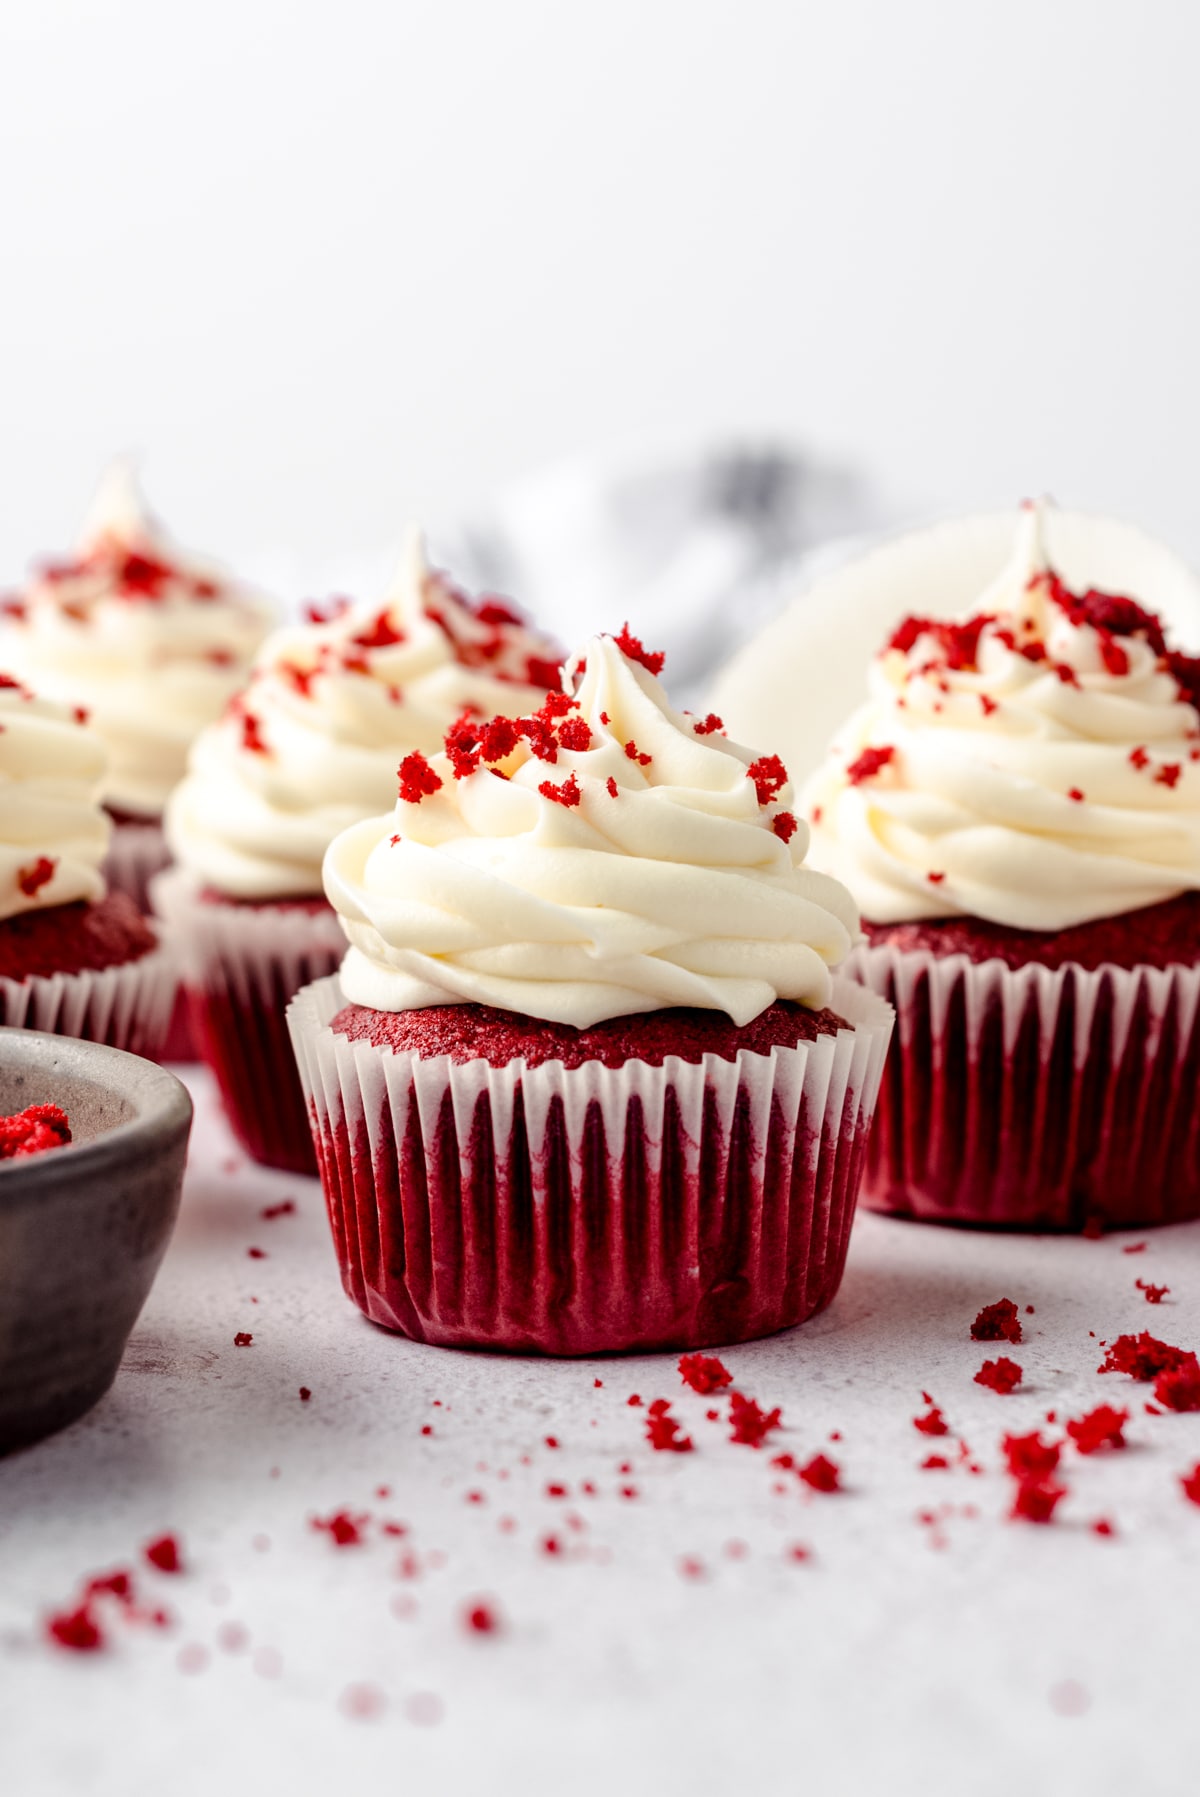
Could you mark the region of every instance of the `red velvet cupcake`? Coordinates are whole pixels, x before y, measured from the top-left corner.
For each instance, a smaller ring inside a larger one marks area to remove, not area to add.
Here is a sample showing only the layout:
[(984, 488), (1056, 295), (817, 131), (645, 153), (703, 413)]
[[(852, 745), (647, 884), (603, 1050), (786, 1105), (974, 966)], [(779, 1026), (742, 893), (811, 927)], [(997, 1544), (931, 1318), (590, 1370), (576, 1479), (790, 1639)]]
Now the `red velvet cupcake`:
[(37, 698), (10, 677), (0, 675), (0, 1023), (86, 1039), (153, 1056), (162, 1043), (176, 988), (175, 960), (126, 894), (106, 891), (101, 868), (110, 828), (97, 799), (106, 759), (103, 743), (68, 707)]
[[(1026, 508), (1015, 561), (994, 580), (971, 617), (913, 613), (899, 621), (871, 672), (871, 699), (847, 725), (807, 792), (816, 858), (848, 883), (863, 911), (866, 939), (847, 969), (897, 1006), (897, 1046), (884, 1080), (864, 1183), (864, 1203), (931, 1220), (1059, 1230), (1156, 1224), (1200, 1216), (1200, 1133), (1195, 1102), (1200, 1055), (1200, 664), (1170, 648), (1161, 620), (1141, 602), (1159, 592), (1200, 629), (1200, 594), (1160, 553), (1077, 520), (1062, 543), (1072, 585), (1047, 550), (1059, 540), (1056, 514)], [(954, 561), (957, 539), (945, 529), (883, 551), (864, 566), (897, 603), (922, 601), (918, 546)], [(1099, 587), (1118, 576), (1131, 584), (1123, 593)]]
[(325, 882), (352, 944), (340, 975), (300, 992), (289, 1013), (346, 1292), (374, 1322), (436, 1344), (568, 1355), (689, 1347), (750, 1339), (800, 1322), (830, 1301), (840, 1280), (891, 1016), (887, 1006), (828, 972), (851, 944), (858, 922), (844, 889), (801, 865), (806, 833), (787, 808), (790, 791), (782, 764), (726, 742), (718, 721), (673, 713), (655, 676), (661, 663), (626, 635), (589, 644), (573, 696), (555, 694), (535, 715), (451, 730), (444, 755), (406, 760), (395, 814), (350, 828), (329, 849)]
[(347, 825), (384, 809), (394, 797), (397, 765), (405, 755), (437, 747), (446, 728), (465, 711), (483, 717), (509, 704), (536, 705), (561, 665), (556, 648), (495, 599), (472, 603), (426, 565), (415, 541), (391, 596), (384, 604), (333, 607), (272, 635), (248, 686), (221, 721), (201, 734), (167, 812), (167, 837), (179, 866), (154, 882), (154, 902), (178, 931), (185, 959), (184, 974), (198, 1046), (217, 1078), (228, 1120), (247, 1151), (262, 1163), (297, 1173), (316, 1172), (306, 1110), (287, 1033), (286, 1003), (301, 986), (335, 972), (346, 946), (341, 926), (321, 890), (321, 861), (330, 841)]

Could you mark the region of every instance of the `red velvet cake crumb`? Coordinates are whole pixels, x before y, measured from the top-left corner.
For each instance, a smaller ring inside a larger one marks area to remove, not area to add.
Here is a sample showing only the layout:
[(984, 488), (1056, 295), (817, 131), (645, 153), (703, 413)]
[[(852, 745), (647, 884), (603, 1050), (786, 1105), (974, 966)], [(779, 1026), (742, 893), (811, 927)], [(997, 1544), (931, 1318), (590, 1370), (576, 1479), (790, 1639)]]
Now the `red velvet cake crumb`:
[(1154, 1385), (1154, 1397), (1159, 1404), (1178, 1413), (1194, 1412), (1200, 1410), (1200, 1365), (1195, 1354), (1189, 1353), (1180, 1365), (1166, 1370), (1159, 1374)]
[(310, 1518), (310, 1526), (314, 1531), (327, 1533), (336, 1547), (341, 1548), (363, 1545), (368, 1517), (364, 1514), (355, 1515), (347, 1509), (342, 1509), (325, 1518), (314, 1516)]
[(259, 1217), (263, 1220), (274, 1220), (282, 1216), (295, 1214), (296, 1210), (295, 1200), (287, 1199), (274, 1204), (269, 1204), (261, 1209)]
[(172, 1534), (167, 1533), (147, 1544), (143, 1550), (146, 1560), (161, 1572), (169, 1574), (177, 1574), (183, 1571), (183, 1561), (178, 1539)]
[(1128, 1412), (1105, 1404), (1097, 1407), (1082, 1418), (1066, 1422), (1066, 1430), (1079, 1452), (1088, 1455), (1108, 1447), (1116, 1449), (1126, 1447), (1122, 1429), (1128, 1420)]
[(798, 1477), (812, 1489), (824, 1493), (840, 1492), (840, 1470), (836, 1463), (823, 1454), (819, 1453), (798, 1469)]
[(1005, 1298), (981, 1309), (970, 1328), (971, 1339), (978, 1342), (995, 1341), (1005, 1341), (1015, 1344), (1022, 1341), (1022, 1327), (1015, 1304), (1011, 1299)]
[(759, 1448), (769, 1434), (781, 1426), (781, 1412), (778, 1406), (767, 1412), (762, 1410), (756, 1401), (735, 1390), (731, 1390), (729, 1419), (731, 1424), (730, 1441)]
[(100, 970), (140, 959), (156, 947), (156, 935), (129, 895), (113, 890), (95, 905), (82, 901), (21, 912), (0, 922), (0, 975), (14, 980)]
[(658, 1451), (691, 1452), (694, 1445), (691, 1438), (681, 1433), (681, 1424), (669, 1414), (669, 1402), (665, 1399), (656, 1399), (648, 1407), (646, 1422), (646, 1438), (652, 1447)]
[(498, 1612), (492, 1603), (481, 1600), (469, 1605), (464, 1612), (464, 1622), (469, 1632), (484, 1634), (493, 1634), (500, 1631), (500, 1622)]
[(1181, 1476), (1180, 1483), (1186, 1497), (1193, 1503), (1200, 1506), (1200, 1462), (1189, 1473)]
[(329, 1026), (340, 1036), (430, 1058), (445, 1055), (457, 1063), (480, 1060), (499, 1068), (520, 1057), (531, 1067), (555, 1060), (572, 1069), (592, 1060), (616, 1068), (634, 1059), (659, 1067), (669, 1056), (697, 1064), (709, 1053), (731, 1062), (743, 1051), (768, 1056), (774, 1047), (793, 1047), (850, 1026), (832, 1010), (812, 1011), (788, 1001), (775, 1002), (744, 1027), (735, 1026), (725, 1012), (679, 1007), (608, 1019), (584, 1029), (530, 1018), (522, 1014), (475, 1004), (433, 1006), (416, 1010), (383, 1012), (356, 1005), (345, 1006)]
[(56, 865), (56, 861), (50, 857), (42, 856), (32, 863), (18, 870), (17, 885), (25, 896), (32, 897), (53, 878)]
[(919, 1470), (948, 1470), (951, 1463), (944, 1455), (931, 1453), (920, 1463)]
[(1066, 1495), (1066, 1488), (1052, 1481), (1030, 1479), (1019, 1482), (1010, 1513), (1010, 1517), (1040, 1524), (1051, 1523), (1057, 1505)]
[(684, 1383), (697, 1393), (706, 1396), (731, 1384), (733, 1376), (718, 1358), (696, 1353), (682, 1356), (677, 1366)]
[(927, 1395), (923, 1394), (930, 1407), (926, 1413), (912, 1418), (913, 1426), (921, 1433), (931, 1436), (946, 1436), (949, 1432), (949, 1427), (939, 1406), (935, 1405)]
[(1043, 1441), (1038, 1430), (1023, 1436), (1009, 1434), (1002, 1437), (1001, 1446), (1010, 1474), (1019, 1479), (1038, 1481), (1046, 1478), (1057, 1468), (1061, 1453), (1061, 1444)]
[(252, 1344), (253, 1340), (253, 1335), (249, 1332), (241, 1331), (236, 1333), (233, 1339), (234, 1345), (238, 1347), (246, 1347)]
[(73, 1652), (97, 1652), (106, 1645), (103, 1632), (89, 1604), (85, 1601), (73, 1610), (61, 1612), (48, 1618), (45, 1625), (47, 1634), (58, 1646)]
[(1001, 1395), (1007, 1395), (1021, 1383), (1023, 1376), (1023, 1369), (1009, 1358), (1001, 1356), (995, 1360), (985, 1361), (980, 1369), (974, 1376), (974, 1382)]
[(1169, 1295), (1169, 1288), (1165, 1285), (1158, 1285), (1138, 1279), (1135, 1282), (1135, 1288), (1142, 1291), (1147, 1302), (1155, 1305), (1160, 1304), (1165, 1296)]
[(72, 1138), (68, 1117), (60, 1107), (52, 1104), (37, 1104), (11, 1116), (0, 1118), (0, 1160), (25, 1157), (69, 1144)]
[(613, 639), (618, 647), (627, 658), (638, 663), (653, 675), (657, 677), (661, 672), (665, 663), (665, 651), (647, 651), (639, 639), (632, 634), (627, 621), (621, 631)]
[(1105, 1359), (1097, 1370), (1101, 1373), (1122, 1372), (1141, 1382), (1149, 1382), (1165, 1371), (1173, 1370), (1195, 1358), (1190, 1352), (1168, 1344), (1143, 1331), (1137, 1334), (1122, 1334), (1106, 1345)]

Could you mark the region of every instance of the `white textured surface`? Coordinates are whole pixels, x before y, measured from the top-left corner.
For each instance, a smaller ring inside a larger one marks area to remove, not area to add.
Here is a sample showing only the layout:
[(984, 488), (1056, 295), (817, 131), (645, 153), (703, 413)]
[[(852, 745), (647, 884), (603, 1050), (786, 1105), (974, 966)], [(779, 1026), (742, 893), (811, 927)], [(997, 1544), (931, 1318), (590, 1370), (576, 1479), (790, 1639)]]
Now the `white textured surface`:
[[(784, 1411), (778, 1446), (805, 1455), (824, 1446), (844, 1467), (845, 1495), (812, 1496), (704, 1417), (706, 1401), (683, 1391), (672, 1358), (544, 1364), (425, 1350), (371, 1329), (340, 1296), (316, 1186), (246, 1167), (214, 1114), (208, 1080), (197, 1076), (198, 1125), (180, 1229), (114, 1390), (89, 1420), (0, 1467), (0, 1787), (7, 1797), (390, 1790), (418, 1793), (860, 1792), (1172, 1797), (1195, 1786), (1194, 1619), (1200, 1588), (1200, 1512), (1182, 1499), (1176, 1476), (1200, 1459), (1200, 1417), (1145, 1417), (1146, 1388), (1095, 1375), (1098, 1336), (1146, 1327), (1187, 1347), (1200, 1336), (1200, 1228), (1163, 1232), (1135, 1257), (1121, 1243), (987, 1237), (862, 1218), (839, 1299), (805, 1329), (725, 1355), (741, 1389)], [(169, 1527), (184, 1538), (187, 1576), (144, 1580), (176, 1615), (170, 1632), (118, 1625), (108, 1654), (74, 1658), (43, 1644), (38, 1620), (90, 1571), (130, 1562), (140, 1544)], [(1063, 1460), (1070, 1494), (1049, 1529), (1004, 1522), (1008, 1481), (997, 1469), (998, 1434), (1107, 1400), (1132, 1409), (1127, 1453)], [(981, 1360), (1007, 1350), (968, 1340), (975, 1311), (1004, 1294), (1025, 1305), (1024, 1389), (1003, 1399), (971, 1383)], [(408, 1522), (411, 1536), (338, 1551), (307, 1519), (343, 1505)], [(923, 1456), (946, 1445), (912, 1429), (926, 1388), (986, 1468), (920, 1472)], [(690, 1456), (651, 1453), (629, 1394), (671, 1397), (697, 1444)], [(500, 1635), (470, 1635), (461, 1621), (464, 1602), (484, 1593), (504, 1615)], [(386, 1700), (373, 1720), (350, 1719), (339, 1706), (347, 1687), (363, 1681)], [(1171, 1285), (1168, 1302), (1151, 1309), (1133, 1285), (1136, 1276)], [(917, 1512), (951, 1503), (940, 1550)], [(416, 1695), (433, 1692), (444, 1708), (433, 1726), (411, 1718)], [(261, 1206), (291, 1195), (299, 1213), (263, 1222)], [(181, 1670), (181, 1649), (207, 1648), (203, 1670)], [(408, 1546), (422, 1563), (417, 1579), (396, 1576)], [(247, 1632), (240, 1652), (219, 1644), (230, 1622)], [(681, 1575), (682, 1555), (700, 1556), (706, 1578)], [(568, 1551), (549, 1558), (538, 1545), (553, 1530)], [(1101, 1514), (1117, 1523), (1115, 1540), (1090, 1532)], [(810, 1564), (787, 1561), (793, 1542), (813, 1548)]]

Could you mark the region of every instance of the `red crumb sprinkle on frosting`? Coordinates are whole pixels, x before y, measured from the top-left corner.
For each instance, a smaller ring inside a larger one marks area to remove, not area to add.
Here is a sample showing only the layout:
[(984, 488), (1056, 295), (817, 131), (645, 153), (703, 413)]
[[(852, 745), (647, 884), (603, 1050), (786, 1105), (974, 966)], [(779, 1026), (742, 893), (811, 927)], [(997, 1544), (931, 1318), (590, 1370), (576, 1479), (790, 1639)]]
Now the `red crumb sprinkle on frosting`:
[(691, 1390), (702, 1395), (707, 1395), (731, 1385), (733, 1376), (718, 1358), (698, 1353), (684, 1355), (679, 1361), (678, 1368), (682, 1380)]
[(67, 1113), (54, 1104), (37, 1104), (13, 1115), (0, 1118), (0, 1160), (21, 1158), (67, 1145), (73, 1140)]
[(34, 897), (39, 890), (53, 878), (57, 863), (54, 858), (42, 856), (30, 864), (19, 869), (16, 877), (19, 890), (25, 897)]
[(1088, 1455), (1107, 1448), (1122, 1450), (1126, 1445), (1122, 1429), (1128, 1420), (1128, 1411), (1105, 1404), (1097, 1407), (1079, 1419), (1066, 1421), (1066, 1432), (1080, 1453)]
[(765, 806), (773, 802), (789, 778), (785, 765), (777, 755), (761, 756), (747, 767), (746, 777), (753, 782), (759, 806)]
[(433, 794), (442, 787), (443, 781), (420, 751), (414, 751), (403, 759), (398, 768), (399, 798), (406, 803), (420, 803), (423, 798)]
[(637, 637), (632, 634), (627, 621), (621, 631), (613, 639), (617, 646), (626, 657), (642, 666), (652, 675), (656, 677), (660, 675), (665, 663), (665, 651), (648, 651)]
[(970, 1332), (971, 1339), (978, 1342), (1005, 1341), (1015, 1344), (1022, 1341), (1022, 1328), (1016, 1303), (1006, 1297), (994, 1303), (983, 1307), (971, 1325)]
[(1022, 1382), (1023, 1370), (1018, 1364), (1006, 1357), (1001, 1356), (995, 1360), (985, 1361), (974, 1377), (974, 1382), (1001, 1395), (1008, 1395)]
[(875, 777), (893, 762), (896, 754), (895, 746), (889, 745), (865, 748), (857, 758), (848, 765), (845, 771), (847, 782), (851, 785), (859, 785)]

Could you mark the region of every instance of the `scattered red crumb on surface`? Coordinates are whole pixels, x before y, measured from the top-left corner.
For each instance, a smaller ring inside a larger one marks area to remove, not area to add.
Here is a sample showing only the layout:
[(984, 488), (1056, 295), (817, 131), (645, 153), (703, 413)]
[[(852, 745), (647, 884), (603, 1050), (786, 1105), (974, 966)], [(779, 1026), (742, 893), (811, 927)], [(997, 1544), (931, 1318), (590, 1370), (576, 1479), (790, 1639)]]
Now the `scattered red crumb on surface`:
[(251, 1332), (240, 1331), (234, 1334), (233, 1344), (238, 1347), (246, 1347), (252, 1344), (253, 1340), (253, 1336)]
[(690, 1437), (682, 1433), (682, 1424), (669, 1414), (669, 1401), (661, 1398), (652, 1402), (648, 1408), (646, 1420), (646, 1439), (654, 1450), (680, 1453), (692, 1451), (694, 1445)]
[(266, 1251), (256, 1246), (252, 1246), (247, 1249), (247, 1257), (257, 1260), (266, 1259), (267, 1255)]
[(53, 878), (57, 860), (42, 855), (31, 864), (19, 870), (16, 877), (19, 889), (26, 897), (32, 897)]
[(808, 1562), (812, 1557), (811, 1549), (802, 1544), (796, 1543), (789, 1545), (785, 1552), (785, 1559), (796, 1564)]
[(312, 1394), (311, 1389), (302, 1385), (299, 1389), (299, 1398), (301, 1402), (307, 1402), (311, 1400)]
[(1135, 1282), (1135, 1288), (1142, 1291), (1147, 1302), (1155, 1305), (1160, 1304), (1165, 1296), (1169, 1295), (1169, 1287), (1165, 1285), (1158, 1285), (1138, 1279)]
[(490, 1600), (479, 1599), (472, 1602), (465, 1608), (463, 1618), (465, 1626), (469, 1632), (484, 1634), (494, 1634), (500, 1632), (501, 1626), (498, 1610)]
[(1091, 1525), (1092, 1533), (1102, 1537), (1114, 1537), (1117, 1533), (1115, 1524), (1110, 1519), (1101, 1517), (1095, 1520)]
[(924, 1393), (923, 1398), (930, 1407), (926, 1413), (912, 1418), (914, 1428), (923, 1434), (934, 1437), (946, 1436), (949, 1432), (949, 1427), (945, 1420), (942, 1410)]
[(1126, 1446), (1122, 1429), (1128, 1420), (1128, 1411), (1105, 1404), (1097, 1407), (1079, 1419), (1066, 1421), (1066, 1431), (1080, 1453), (1087, 1455), (1106, 1448), (1119, 1449)]
[(1191, 1353), (1155, 1338), (1147, 1330), (1136, 1334), (1121, 1334), (1110, 1343), (1101, 1343), (1105, 1348), (1105, 1359), (1097, 1370), (1102, 1373), (1123, 1373), (1141, 1382), (1149, 1382), (1165, 1371), (1175, 1370), (1196, 1358)]
[(386, 1706), (386, 1696), (377, 1686), (364, 1682), (357, 1682), (346, 1686), (338, 1700), (338, 1707), (341, 1713), (351, 1720), (371, 1720), (381, 1715)]
[(557, 1438), (551, 1435), (547, 1435), (544, 1439), (544, 1444), (548, 1449), (555, 1450), (559, 1448), (560, 1444)]
[(604, 1382), (601, 1378), (594, 1378), (593, 1385), (594, 1389), (599, 1389), (603, 1388)]
[(45, 1627), (48, 1638), (61, 1648), (74, 1652), (91, 1652), (101, 1650), (105, 1645), (105, 1637), (89, 1603), (85, 1601), (74, 1609), (54, 1614), (46, 1619)]
[(347, 1509), (341, 1509), (324, 1518), (313, 1515), (310, 1519), (310, 1526), (314, 1531), (327, 1533), (336, 1547), (341, 1548), (363, 1545), (368, 1517), (364, 1514), (353, 1514)]
[(1200, 1410), (1200, 1366), (1194, 1353), (1188, 1353), (1185, 1360), (1176, 1367), (1165, 1370), (1157, 1377), (1154, 1386), (1154, 1398), (1161, 1405), (1173, 1411), (1182, 1413)]
[(0, 1118), (0, 1160), (25, 1157), (69, 1144), (73, 1139), (67, 1114), (58, 1106), (51, 1104), (35, 1104), (16, 1114)]
[(1022, 1341), (1022, 1328), (1016, 1305), (1011, 1299), (1004, 1298), (981, 1309), (970, 1327), (971, 1339), (977, 1341), (1006, 1341), (1016, 1344)]
[(569, 1495), (568, 1486), (560, 1482), (549, 1482), (545, 1488), (545, 1494), (548, 1498), (557, 1499), (566, 1499)]
[(144, 1556), (148, 1562), (161, 1572), (169, 1574), (179, 1574), (185, 1569), (178, 1539), (174, 1534), (167, 1533), (148, 1543), (143, 1550)]
[(420, 1432), (422, 1436), (432, 1436), (434, 1432), (432, 1425), (426, 1424), (421, 1427)]
[(619, 1488), (619, 1494), (623, 1499), (630, 1500), (636, 1499), (639, 1495), (637, 1487), (630, 1485), (624, 1485)]
[(617, 646), (627, 658), (638, 663), (654, 676), (659, 676), (665, 663), (665, 651), (647, 651), (639, 639), (632, 634), (627, 621), (620, 632), (613, 638)]
[(1066, 1488), (1050, 1480), (1025, 1479), (1019, 1482), (1010, 1512), (1012, 1518), (1043, 1524), (1051, 1522), (1057, 1505), (1066, 1494)]
[(1127, 1245), (1122, 1248), (1122, 1252), (1126, 1254), (1131, 1254), (1140, 1253), (1146, 1251), (1148, 1245), (1145, 1241)]
[(732, 1389), (729, 1394), (730, 1404), (731, 1442), (759, 1448), (769, 1434), (781, 1426), (781, 1411), (777, 1406), (769, 1411), (763, 1411), (756, 1401)]
[(1191, 1472), (1180, 1476), (1180, 1484), (1185, 1496), (1194, 1504), (1200, 1506), (1200, 1463), (1196, 1463)]
[(1020, 1480), (1036, 1482), (1046, 1478), (1057, 1468), (1061, 1453), (1061, 1444), (1043, 1440), (1038, 1430), (1025, 1435), (1008, 1434), (1001, 1438), (1001, 1447), (1009, 1473)]
[(697, 1353), (683, 1355), (678, 1364), (678, 1369), (684, 1383), (697, 1393), (707, 1395), (720, 1390), (732, 1383), (733, 1376), (718, 1358)]
[(260, 1213), (261, 1220), (274, 1220), (282, 1216), (295, 1214), (297, 1208), (294, 1200), (288, 1199), (263, 1207)]
[(821, 1492), (828, 1493), (840, 1491), (840, 1470), (837, 1464), (823, 1454), (818, 1453), (805, 1464), (797, 1469), (799, 1478), (812, 1489)]
[(1023, 1369), (1009, 1358), (1001, 1356), (995, 1360), (985, 1361), (974, 1377), (974, 1382), (1001, 1395), (1007, 1395), (1021, 1383), (1023, 1376)]
[(920, 1463), (919, 1470), (938, 1470), (949, 1469), (951, 1463), (944, 1455), (931, 1453)]

